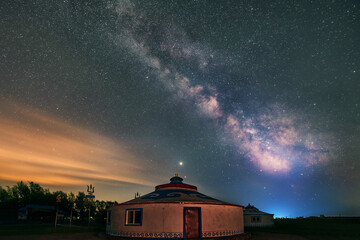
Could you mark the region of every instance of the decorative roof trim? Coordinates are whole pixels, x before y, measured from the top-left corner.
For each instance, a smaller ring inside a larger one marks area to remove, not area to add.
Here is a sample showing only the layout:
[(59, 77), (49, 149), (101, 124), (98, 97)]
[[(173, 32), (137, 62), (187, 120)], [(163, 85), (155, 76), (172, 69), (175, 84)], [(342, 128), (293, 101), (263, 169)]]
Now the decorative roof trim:
[(155, 190), (168, 189), (172, 189), (170, 188), (177, 189), (188, 189), (197, 191), (197, 187), (192, 185), (187, 184), (169, 183), (168, 184), (164, 184), (158, 185), (155, 187)]
[(190, 205), (197, 204), (215, 205), (218, 205), (231, 206), (244, 208), (244, 206), (240, 205), (233, 204), (227, 203), (208, 202), (181, 202), (176, 201), (166, 202), (159, 201), (157, 202), (140, 202), (122, 203), (113, 205), (109, 207), (122, 206), (128, 205), (145, 204), (192, 204)]

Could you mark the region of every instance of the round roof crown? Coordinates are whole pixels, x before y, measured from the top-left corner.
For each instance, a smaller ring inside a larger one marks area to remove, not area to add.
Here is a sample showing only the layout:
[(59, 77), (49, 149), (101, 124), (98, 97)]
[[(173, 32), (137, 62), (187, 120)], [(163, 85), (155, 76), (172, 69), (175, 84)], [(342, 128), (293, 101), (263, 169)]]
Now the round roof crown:
[(197, 191), (197, 187), (193, 185), (183, 183), (183, 178), (179, 177), (178, 174), (174, 174), (176, 175), (170, 179), (170, 183), (158, 185), (155, 188), (155, 190), (172, 189), (185, 189), (195, 191)]
[(183, 179), (184, 178), (179, 177), (177, 173), (176, 172), (175, 176), (170, 179), (170, 183), (176, 183), (174, 182), (178, 183), (182, 183)]

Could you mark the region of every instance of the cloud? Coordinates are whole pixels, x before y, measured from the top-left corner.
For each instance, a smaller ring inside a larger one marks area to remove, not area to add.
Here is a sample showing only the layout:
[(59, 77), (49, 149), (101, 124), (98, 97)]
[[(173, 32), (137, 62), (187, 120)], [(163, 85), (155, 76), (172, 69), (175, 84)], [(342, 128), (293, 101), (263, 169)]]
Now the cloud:
[(7, 181), (33, 181), (41, 184), (54, 185), (84, 185), (90, 181), (103, 182), (115, 182), (151, 186), (155, 184), (144, 178), (144, 173), (148, 170), (139, 162), (145, 162), (142, 158), (129, 151), (125, 147), (113, 140), (90, 130), (63, 122), (55, 118), (18, 105), (0, 104), (0, 180)]

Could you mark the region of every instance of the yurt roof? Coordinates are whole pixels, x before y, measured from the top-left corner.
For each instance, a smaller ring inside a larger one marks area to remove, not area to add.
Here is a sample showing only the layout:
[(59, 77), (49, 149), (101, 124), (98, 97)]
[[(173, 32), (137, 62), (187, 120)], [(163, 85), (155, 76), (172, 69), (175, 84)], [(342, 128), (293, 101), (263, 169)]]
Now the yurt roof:
[(123, 203), (118, 205), (136, 204), (139, 203), (161, 203), (184, 202), (199, 203), (218, 204), (231, 205), (243, 207), (239, 205), (230, 204), (208, 196), (197, 191), (197, 187), (193, 185), (183, 183), (183, 179), (176, 174), (175, 177), (170, 178), (170, 183), (164, 184), (159, 185), (155, 187), (155, 191), (150, 193)]

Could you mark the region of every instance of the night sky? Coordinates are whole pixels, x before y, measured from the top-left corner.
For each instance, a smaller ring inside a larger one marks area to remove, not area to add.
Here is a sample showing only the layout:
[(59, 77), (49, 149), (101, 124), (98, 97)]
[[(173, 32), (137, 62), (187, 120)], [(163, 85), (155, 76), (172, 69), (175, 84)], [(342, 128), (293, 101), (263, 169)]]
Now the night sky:
[(360, 215), (360, 2), (343, 0), (323, 1), (183, 1), (70, 1), (46, 0), (22, 1), (4, 1), (0, 7), (0, 186), (10, 186), (19, 181), (33, 181), (53, 190), (86, 191), (86, 185), (93, 183), (97, 199), (124, 201), (132, 199), (136, 191), (143, 195), (154, 190), (155, 185), (165, 183), (176, 173), (184, 178), (184, 182), (198, 186), (200, 192), (228, 202), (244, 205), (251, 204), (278, 217), (289, 217), (319, 215)]

